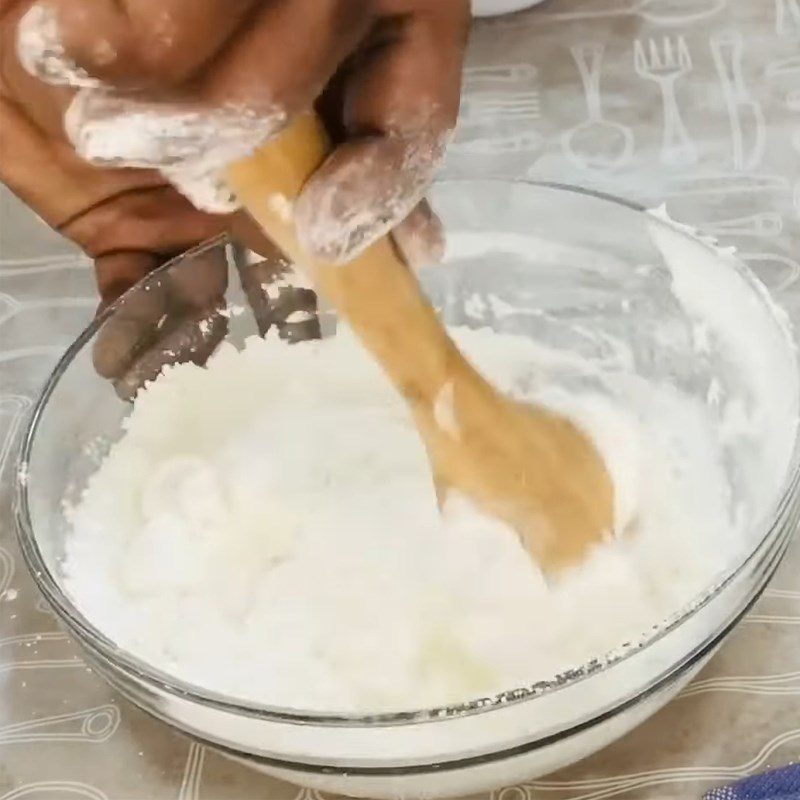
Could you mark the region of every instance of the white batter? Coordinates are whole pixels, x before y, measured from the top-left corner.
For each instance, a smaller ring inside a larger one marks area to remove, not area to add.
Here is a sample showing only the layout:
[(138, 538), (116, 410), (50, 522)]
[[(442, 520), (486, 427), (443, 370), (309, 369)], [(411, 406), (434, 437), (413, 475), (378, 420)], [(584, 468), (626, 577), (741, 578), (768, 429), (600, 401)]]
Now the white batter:
[[(526, 685), (588, 661), (640, 636), (687, 603), (749, 547), (748, 532), (774, 499), (792, 447), (797, 397), (793, 389), (779, 408), (768, 390), (791, 350), (777, 327), (780, 357), (756, 376), (761, 399), (746, 409), (732, 399), (720, 422), (705, 402), (625, 372), (604, 375), (602, 393), (580, 394), (558, 388), (597, 368), (570, 354), (542, 348), (523, 338), (461, 329), (452, 332), (464, 352), (498, 387), (567, 412), (595, 438), (615, 479), (618, 539), (597, 549), (584, 566), (548, 588), (514, 534), (454, 497), (442, 519), (437, 511), (424, 453), (404, 406), (349, 331), (341, 328), (332, 340), (289, 346), (274, 338), (249, 340), (242, 352), (224, 344), (205, 370), (189, 364), (172, 368), (138, 397), (123, 439), (112, 448), (72, 513), (64, 568), (67, 588), (88, 618), (123, 647), (177, 677), (216, 691), (280, 706), (349, 712), (433, 706)], [(675, 295), (688, 295), (706, 330), (730, 343), (732, 361), (749, 368), (753, 348), (732, 330), (765, 314), (730, 292), (731, 320), (705, 313), (680, 264), (703, 258), (701, 251), (685, 253), (661, 231), (666, 261), (675, 261)], [(732, 436), (752, 443), (751, 475), (759, 476), (748, 495), (734, 499), (721, 454)]]

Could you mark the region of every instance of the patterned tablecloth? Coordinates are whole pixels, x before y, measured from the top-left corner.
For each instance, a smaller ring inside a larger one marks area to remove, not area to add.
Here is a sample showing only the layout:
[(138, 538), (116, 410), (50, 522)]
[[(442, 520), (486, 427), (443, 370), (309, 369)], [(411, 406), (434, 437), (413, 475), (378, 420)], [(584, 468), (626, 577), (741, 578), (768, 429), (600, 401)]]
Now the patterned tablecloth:
[[(531, 12), (488, 21), (476, 30), (469, 58), (461, 124), (447, 164), (447, 172), (534, 178), (590, 186), (652, 204), (666, 202), (673, 217), (697, 224), (733, 244), (797, 318), (800, 308), (800, 0), (550, 0)], [(0, 194), (0, 723), (0, 800), (68, 800), (244, 800), (319, 797), (237, 765), (138, 712), (96, 678), (38, 597), (14, 543), (10, 504), (13, 453), (17, 434), (39, 386), (61, 351), (92, 315), (95, 302), (89, 265), (6, 194)], [(495, 800), (690, 800), (711, 786), (800, 757), (800, 542), (796, 543), (768, 593), (697, 682), (651, 721), (603, 752), (561, 773), (494, 793)]]

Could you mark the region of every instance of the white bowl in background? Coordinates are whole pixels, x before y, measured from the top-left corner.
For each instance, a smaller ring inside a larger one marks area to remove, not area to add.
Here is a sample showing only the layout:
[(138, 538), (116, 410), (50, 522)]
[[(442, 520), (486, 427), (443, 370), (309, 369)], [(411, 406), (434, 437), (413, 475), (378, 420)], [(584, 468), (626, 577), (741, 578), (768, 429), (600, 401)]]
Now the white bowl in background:
[(495, 16), (522, 10), (537, 5), (544, 0), (472, 0), (472, 10), (473, 16), (481, 17), (488, 16)]

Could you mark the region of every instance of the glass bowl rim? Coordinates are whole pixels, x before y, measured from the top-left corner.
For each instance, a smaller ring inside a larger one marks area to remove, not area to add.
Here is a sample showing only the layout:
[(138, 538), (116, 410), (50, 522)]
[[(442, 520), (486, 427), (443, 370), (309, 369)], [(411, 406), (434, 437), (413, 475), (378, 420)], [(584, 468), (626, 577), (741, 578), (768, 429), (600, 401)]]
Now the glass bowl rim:
[[(433, 708), (363, 714), (328, 712), (276, 706), (241, 699), (186, 682), (155, 667), (121, 648), (86, 619), (52, 574), (43, 557), (31, 522), (28, 495), (28, 467), (40, 420), (57, 385), (75, 358), (94, 337), (102, 325), (117, 309), (129, 292), (135, 291), (144, 282), (156, 279), (179, 261), (214, 248), (233, 244), (226, 234), (221, 234), (182, 253), (163, 264), (96, 316), (63, 353), (41, 390), (28, 421), (19, 450), (15, 475), (14, 510), (18, 541), (24, 558), (38, 588), (82, 644), (104, 659), (116, 670), (120, 669), (170, 694), (215, 709), (277, 722), (355, 727), (382, 727), (445, 721), (487, 712), (547, 695), (608, 671), (656, 643), (697, 613), (718, 595), (747, 568), (780, 527), (782, 515), (800, 486), (800, 425), (796, 433), (791, 457), (783, 483), (770, 510), (754, 528), (763, 532), (743, 556), (722, 572), (715, 582), (668, 618), (659, 622), (633, 642), (545, 680), (485, 697)], [(549, 190), (598, 199), (649, 217), (653, 224), (667, 228), (680, 236), (710, 247), (708, 239), (699, 240), (682, 227), (654, 215), (644, 205), (597, 190), (556, 182), (476, 176), (439, 179), (434, 185), (465, 185), (486, 183)], [(698, 652), (690, 651), (668, 669), (665, 678), (696, 660)], [(755, 289), (765, 287), (741, 261), (740, 275)], [(709, 648), (697, 646), (701, 656)], [(743, 612), (738, 608), (734, 618), (739, 619)], [(723, 631), (727, 633), (733, 626), (724, 624)], [(599, 709), (597, 713), (610, 713), (609, 709)], [(719, 631), (714, 631), (712, 638), (717, 641)]]

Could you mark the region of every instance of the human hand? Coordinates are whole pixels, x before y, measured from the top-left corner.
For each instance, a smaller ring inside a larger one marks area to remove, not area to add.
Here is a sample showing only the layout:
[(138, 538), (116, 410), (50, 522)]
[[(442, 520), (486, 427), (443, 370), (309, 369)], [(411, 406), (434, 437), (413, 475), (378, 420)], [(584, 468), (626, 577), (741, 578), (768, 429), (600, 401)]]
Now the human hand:
[(101, 318), (93, 349), (93, 360), (96, 372), (111, 382), (122, 400), (132, 400), (146, 383), (155, 379), (167, 365), (189, 362), (203, 365), (228, 333), (230, 319), (246, 312), (244, 308), (229, 305), (226, 298), (228, 286), (228, 257), (233, 255), (240, 283), (260, 336), (274, 327), (283, 340), (294, 342), (321, 337), (316, 294), (300, 282), (291, 265), (275, 247), (259, 255), (241, 250), (233, 254), (224, 237), (218, 237), (178, 257), (158, 271), (148, 276), (127, 292)]
[[(0, 5), (0, 42), (3, 52), (0, 92), (4, 121), (0, 135), (0, 174), (7, 183), (45, 219), (74, 240), (95, 258), (102, 297), (108, 301), (167, 257), (238, 223), (229, 213), (235, 206), (217, 183), (221, 169), (276, 134), (297, 113), (317, 102), (337, 147), (308, 184), (294, 211), (300, 235), (309, 248), (324, 259), (347, 260), (398, 223), (394, 241), (412, 265), (435, 258), (443, 242), (434, 216), (420, 200), (438, 164), (457, 112), (461, 61), (469, 14), (467, 0), (239, 0), (99, 0), (90, 4), (80, 0), (25, 1)], [(169, 180), (206, 210), (200, 212), (170, 187)], [(92, 166), (75, 157), (70, 142)], [(14, 38), (18, 41), (20, 58), (14, 58)], [(68, 137), (61, 133), (64, 114)]]

